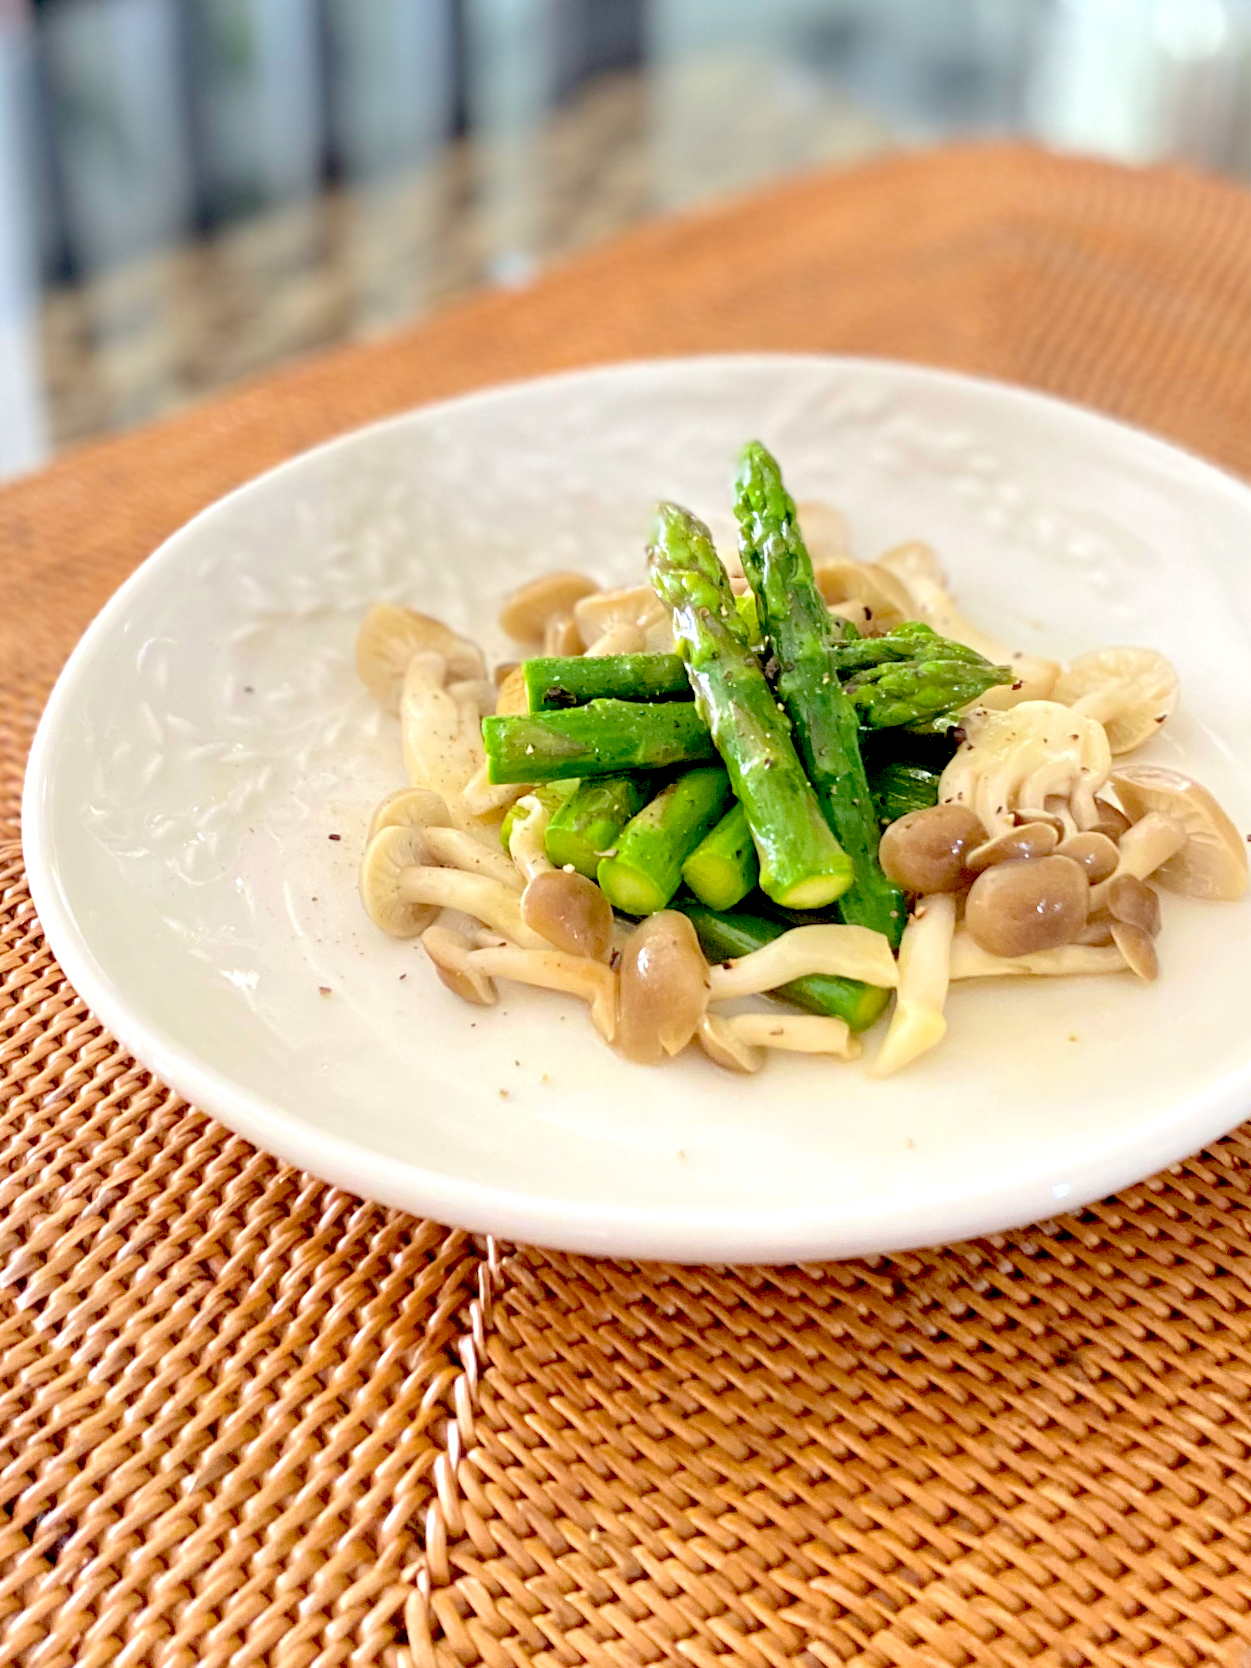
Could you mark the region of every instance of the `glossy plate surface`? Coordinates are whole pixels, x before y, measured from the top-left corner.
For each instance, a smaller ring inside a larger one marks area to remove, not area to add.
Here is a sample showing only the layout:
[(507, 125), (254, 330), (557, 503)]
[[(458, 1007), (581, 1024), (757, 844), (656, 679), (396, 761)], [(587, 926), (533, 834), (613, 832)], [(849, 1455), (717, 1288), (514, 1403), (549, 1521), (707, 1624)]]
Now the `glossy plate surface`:
[(403, 781), (397, 727), (356, 687), (351, 650), (360, 615), (375, 598), (406, 600), (510, 655), (493, 624), (501, 596), (548, 566), (583, 568), (607, 582), (637, 582), (649, 506), (672, 496), (725, 530), (735, 450), (753, 434), (775, 447), (797, 498), (823, 497), (845, 509), (861, 557), (915, 536), (934, 543), (966, 611), (992, 633), (1060, 659), (1103, 644), (1149, 643), (1175, 659), (1184, 690), (1178, 716), (1143, 755), (1200, 777), (1247, 830), (1251, 815), (1251, 491), (1189, 456), (1102, 418), (1011, 388), (880, 362), (760, 355), (619, 366), (501, 389), (400, 417), (306, 454), (218, 503), (170, 539), (114, 598), (75, 652), (44, 715), (28, 773), (23, 832), (34, 897), (55, 954), (100, 1019), (159, 1076), (254, 1142), (344, 1188), (448, 1222), (563, 1248), (691, 1260), (772, 1260), (872, 1252), (948, 1240), (1051, 1216), (1156, 1170), (1237, 1124), (1251, 1105), (1251, 900), (1219, 907), (1166, 898), (1161, 981), (1150, 988), (1128, 977), (955, 986), (944, 1047), (892, 1081), (873, 1083), (858, 1068), (778, 1058), (753, 1080), (721, 1074), (693, 1051), (665, 1069), (635, 1068), (603, 1049), (575, 1001), (509, 988), (495, 1011), (465, 1007), (437, 984), (421, 950), (378, 935), (360, 913), (354, 875), (373, 802)]

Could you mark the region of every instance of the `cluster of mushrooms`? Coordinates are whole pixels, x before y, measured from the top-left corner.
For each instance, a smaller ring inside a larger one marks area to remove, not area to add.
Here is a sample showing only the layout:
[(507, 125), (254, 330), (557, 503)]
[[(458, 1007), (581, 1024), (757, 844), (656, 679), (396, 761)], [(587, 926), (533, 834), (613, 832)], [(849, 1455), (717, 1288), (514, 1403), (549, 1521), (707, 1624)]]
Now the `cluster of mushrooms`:
[[(562, 992), (584, 1000), (599, 1036), (632, 1061), (658, 1064), (695, 1042), (718, 1066), (754, 1073), (773, 1049), (855, 1059), (862, 1045), (841, 1019), (798, 1012), (774, 1002), (744, 1012), (739, 1003), (816, 972), (861, 980), (896, 993), (887, 1035), (869, 1070), (878, 1077), (900, 1070), (943, 1038), (949, 984), (963, 979), (1128, 972), (1156, 978), (1160, 888), (1212, 900), (1239, 898), (1249, 879), (1245, 842), (1209, 792), (1174, 770), (1119, 762), (1157, 732), (1175, 708), (1179, 686), (1171, 663), (1153, 649), (1113, 648), (1085, 655), (1068, 666), (1013, 651), (963, 619), (930, 547), (912, 542), (866, 564), (851, 559), (841, 518), (827, 505), (805, 504), (798, 511), (827, 606), (868, 634), (917, 618), (1017, 673), (960, 716), (964, 738), (941, 777), (938, 804), (890, 824), (880, 844), (883, 869), (911, 896), (909, 917), (897, 958), (884, 935), (837, 923), (797, 926), (754, 953), (709, 967), (688, 917), (668, 909), (635, 924), (619, 920), (594, 882), (547, 860), (543, 840), (550, 811), (525, 787), (487, 782), (480, 728), (483, 715), (526, 708), (519, 668), (506, 662), (489, 678), (481, 650), (440, 622), (390, 602), (371, 609), (356, 641), (358, 675), (382, 709), (398, 715), (407, 785), (373, 812), (360, 873), (361, 898), (372, 922), (392, 937), (419, 938), (442, 984), (471, 1004), (494, 1005), (501, 980)], [(526, 652), (562, 655), (673, 652), (667, 614), (648, 585), (606, 591), (581, 574), (554, 571), (523, 587), (506, 602), (499, 625)], [(500, 847), (499, 823), (515, 804), (509, 850)], [(733, 554), (724, 554), (736, 590), (745, 585)]]

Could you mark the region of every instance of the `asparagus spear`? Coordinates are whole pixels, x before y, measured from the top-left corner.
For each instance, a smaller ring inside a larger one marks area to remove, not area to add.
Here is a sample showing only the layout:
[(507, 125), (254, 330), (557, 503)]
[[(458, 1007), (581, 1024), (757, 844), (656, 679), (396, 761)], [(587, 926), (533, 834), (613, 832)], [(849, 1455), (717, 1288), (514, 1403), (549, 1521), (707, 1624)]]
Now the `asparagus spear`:
[[(538, 783), (531, 791), (549, 811), (555, 813), (578, 789), (580, 784), (576, 779)], [(519, 801), (509, 807), (500, 825), (499, 834), (501, 846), (507, 853), (513, 827), (518, 815), (524, 815)]]
[(922, 659), (890, 662), (855, 672), (844, 686), (861, 723), (870, 728), (925, 725), (968, 704), (993, 686), (1012, 682), (1013, 675), (1008, 668), (948, 659)]
[(668, 503), (659, 506), (648, 557), (652, 585), (672, 611), (674, 638), (696, 696), (695, 705), (709, 727), (747, 818), (760, 861), (762, 889), (777, 902), (814, 909), (840, 895), (855, 877), (852, 864), (826, 822), (794, 748), (788, 724), (747, 641), (748, 631), (736, 608), (733, 593), (706, 527), (688, 512)]
[(576, 790), (553, 815), (546, 832), (545, 847), (549, 860), (560, 869), (571, 866), (580, 874), (595, 880), (600, 860), (614, 844), (621, 830), (647, 803), (649, 792), (647, 779), (633, 776), (587, 778), (576, 785)]
[(923, 621), (906, 621), (877, 637), (862, 636), (850, 622), (842, 622), (843, 635), (833, 644), (834, 662), (841, 677), (891, 661), (932, 660), (962, 661), (975, 666), (988, 667), (992, 664), (972, 648), (940, 635)]
[(885, 766), (870, 778), (870, 786), (879, 819), (885, 825), (913, 811), (927, 808), (937, 803), (939, 775), (922, 767), (897, 761)]
[(599, 700), (563, 711), (516, 715), (490, 715), (481, 720), (489, 781), (494, 784), (546, 781), (561, 778), (619, 774), (626, 771), (705, 761), (716, 756), (708, 727), (691, 702), (653, 703)]
[(712, 908), (723, 910), (732, 908), (755, 888), (759, 879), (759, 864), (746, 815), (741, 804), (736, 804), (705, 837), (688, 858), (682, 868), (682, 877), (686, 885), (702, 903)]
[(530, 712), (554, 710), (582, 704), (595, 699), (610, 698), (649, 702), (677, 698), (688, 700), (692, 697), (682, 660), (677, 655), (657, 654), (529, 659), (522, 667)]
[(877, 861), (879, 827), (859, 749), (857, 712), (839, 682), (832, 652), (840, 634), (817, 588), (810, 558), (801, 538), (793, 503), (782, 482), (777, 463), (761, 444), (753, 441), (743, 452), (737, 479), (735, 508), (740, 528), (740, 554), (778, 667), (777, 692), (794, 728), (796, 744), (827, 821), (854, 864), (854, 883), (839, 901), (843, 919), (886, 933), (893, 945), (900, 941), (906, 914), (902, 892), (887, 880)]
[(627, 824), (618, 838), (616, 852), (600, 861), (597, 872), (598, 884), (613, 906), (637, 917), (664, 909), (680, 883), (683, 863), (721, 816), (731, 799), (729, 777), (719, 765), (690, 769), (668, 785)]
[[(861, 1031), (873, 1023), (883, 1012), (891, 995), (888, 991), (856, 981), (828, 975), (810, 975), (779, 987), (773, 994), (812, 1012), (843, 1018), (853, 1031)], [(691, 919), (708, 962), (715, 963), (746, 955), (788, 931), (788, 924), (745, 912), (720, 913), (687, 899), (678, 899), (674, 905)]]

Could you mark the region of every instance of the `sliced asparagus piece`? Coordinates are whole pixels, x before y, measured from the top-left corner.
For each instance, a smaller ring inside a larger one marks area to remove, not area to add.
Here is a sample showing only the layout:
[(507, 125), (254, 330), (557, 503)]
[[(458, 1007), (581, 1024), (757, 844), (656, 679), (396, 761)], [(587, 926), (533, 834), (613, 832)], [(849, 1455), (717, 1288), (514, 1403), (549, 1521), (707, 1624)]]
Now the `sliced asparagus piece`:
[(854, 884), (839, 899), (842, 919), (886, 933), (893, 946), (899, 942), (906, 917), (902, 893), (886, 879), (877, 861), (879, 826), (859, 749), (857, 712), (839, 682), (833, 653), (840, 634), (817, 588), (810, 558), (800, 535), (794, 504), (783, 485), (777, 463), (762, 445), (753, 441), (743, 452), (737, 479), (735, 509), (740, 529), (740, 554), (778, 667), (777, 692), (794, 728), (796, 744), (829, 825), (854, 863)]
[(683, 773), (666, 787), (628, 823), (619, 836), (615, 855), (601, 860), (597, 872), (599, 886), (615, 907), (630, 915), (645, 916), (665, 908), (681, 881), (683, 863), (721, 816), (732, 799), (729, 778), (720, 765), (695, 768)]
[(576, 790), (554, 814), (546, 832), (546, 852), (550, 861), (559, 868), (573, 867), (580, 874), (595, 880), (600, 861), (614, 845), (622, 829), (646, 805), (649, 795), (649, 784), (646, 778), (623, 776), (587, 778), (579, 783)]
[(759, 864), (746, 815), (741, 804), (736, 803), (699, 844), (683, 865), (682, 877), (686, 885), (703, 904), (718, 910), (731, 909), (755, 888), (759, 879)]
[[(856, 981), (828, 975), (809, 975), (778, 988), (770, 993), (814, 1013), (832, 1015), (844, 1019), (853, 1032), (865, 1030), (882, 1014), (890, 998), (890, 991)], [(674, 906), (690, 917), (710, 965), (744, 956), (783, 935), (788, 924), (745, 912), (721, 913), (687, 899), (679, 899)]]
[(885, 766), (870, 778), (870, 785), (879, 819), (884, 826), (913, 811), (929, 808), (937, 803), (940, 775), (921, 767), (900, 762), (894, 762)]
[(854, 877), (853, 865), (828, 826), (795, 750), (789, 726), (748, 643), (748, 630), (736, 608), (733, 592), (707, 528), (690, 513), (671, 504), (660, 505), (648, 554), (652, 585), (671, 610), (675, 645), (686, 664), (698, 711), (708, 723), (750, 827), (760, 863), (762, 889), (777, 902), (800, 908), (819, 908), (844, 892)]
[(692, 698), (683, 663), (677, 655), (646, 653), (642, 654), (530, 659), (523, 664), (523, 676), (530, 712), (558, 710), (605, 698), (650, 702)]
[(716, 753), (708, 727), (692, 702), (644, 703), (615, 700), (598, 700), (563, 711), (516, 715), (490, 715), (481, 720), (489, 780), (493, 783), (533, 782), (652, 769), (713, 759)]

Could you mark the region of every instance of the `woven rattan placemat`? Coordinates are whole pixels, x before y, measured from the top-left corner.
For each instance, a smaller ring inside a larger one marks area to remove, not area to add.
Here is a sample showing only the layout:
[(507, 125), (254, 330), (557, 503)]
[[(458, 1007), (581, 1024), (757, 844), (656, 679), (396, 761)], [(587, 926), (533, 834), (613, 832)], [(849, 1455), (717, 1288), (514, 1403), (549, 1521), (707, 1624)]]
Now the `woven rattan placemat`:
[(322, 359), (139, 434), (74, 454), (0, 497), (0, 1090), (0, 1662), (40, 1668), (468, 1664), (622, 1667), (647, 1662), (876, 1668), (1078, 1668), (1084, 1664), (1251, 1667), (1251, 1131), (1105, 1204), (1026, 1231), (933, 1252), (777, 1271), (638, 1266), (496, 1246), (365, 1204), (278, 1164), (166, 1092), (95, 1024), (48, 955), (23, 882), (16, 818), (21, 769), (41, 702), (78, 633), (126, 573), (188, 514), (266, 465), (360, 420), (489, 381), (606, 357), (733, 348), (807, 348), (913, 357), (1053, 389), (1152, 427), (1229, 466), (1251, 473), (1251, 198), (1213, 182), (994, 149), (891, 160), (632, 235), (519, 293), (475, 301), (400, 339)]

